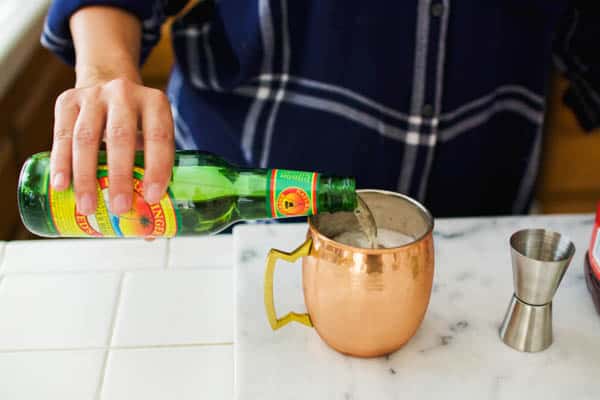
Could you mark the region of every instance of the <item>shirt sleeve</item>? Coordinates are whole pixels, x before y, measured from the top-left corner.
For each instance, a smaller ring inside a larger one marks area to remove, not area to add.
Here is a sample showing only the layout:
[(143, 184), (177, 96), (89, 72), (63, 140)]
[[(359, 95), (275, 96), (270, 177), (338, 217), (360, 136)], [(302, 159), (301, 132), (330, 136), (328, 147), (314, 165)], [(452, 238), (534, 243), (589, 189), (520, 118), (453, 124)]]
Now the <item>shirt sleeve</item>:
[(573, 0), (569, 6), (566, 17), (557, 32), (554, 51), (556, 65), (565, 75), (569, 79), (570, 83), (563, 100), (568, 107), (572, 109), (583, 129), (589, 132), (596, 128), (600, 127), (600, 50), (598, 38), (600, 38), (600, 4), (595, 0)]
[(142, 23), (142, 41), (140, 61), (143, 63), (150, 52), (160, 39), (161, 26), (167, 17), (175, 14), (181, 10), (187, 2), (186, 0), (54, 0), (49, 8), (41, 38), (42, 45), (56, 54), (67, 63), (75, 64), (75, 53), (69, 25), (69, 19), (76, 11), (83, 7), (95, 5), (111, 6), (123, 9), (138, 17)]

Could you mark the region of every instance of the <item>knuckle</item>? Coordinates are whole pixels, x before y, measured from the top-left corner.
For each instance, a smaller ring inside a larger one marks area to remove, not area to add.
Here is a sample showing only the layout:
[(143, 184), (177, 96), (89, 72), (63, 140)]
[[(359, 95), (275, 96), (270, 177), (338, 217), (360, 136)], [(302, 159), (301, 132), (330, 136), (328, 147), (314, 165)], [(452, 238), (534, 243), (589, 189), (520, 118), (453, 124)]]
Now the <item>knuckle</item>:
[(75, 170), (73, 174), (73, 178), (75, 189), (79, 191), (94, 191), (96, 184), (96, 175), (91, 173)]
[(116, 125), (107, 127), (106, 132), (106, 140), (111, 143), (120, 144), (125, 144), (133, 141), (133, 133), (131, 130), (119, 125)]
[(62, 173), (66, 175), (70, 175), (71, 167), (70, 163), (70, 159), (64, 156), (59, 155), (58, 156), (54, 150), (51, 154), (50, 170), (54, 173)]
[(74, 139), (78, 146), (79, 145), (87, 146), (95, 144), (97, 142), (97, 138), (93, 130), (88, 127), (84, 126), (79, 126), (81, 127), (76, 127), (74, 134)]
[(109, 178), (110, 186), (114, 188), (117, 188), (129, 185), (131, 185), (132, 179), (132, 174), (119, 171), (114, 171), (116, 172), (109, 173)]
[(170, 142), (172, 139), (172, 134), (169, 129), (162, 127), (155, 127), (149, 128), (144, 132), (144, 137), (147, 142), (157, 142), (161, 143)]
[(64, 128), (57, 128), (56, 130), (55, 128), (53, 135), (55, 143), (56, 142), (60, 142), (69, 141), (72, 139), (73, 135), (72, 131), (68, 129)]
[(130, 86), (130, 82), (127, 80), (123, 78), (118, 78), (111, 80), (104, 85), (104, 88), (111, 92), (115, 92), (125, 94), (128, 90)]
[(82, 89), (82, 96), (86, 99), (91, 102), (97, 102), (101, 90), (99, 86), (93, 86)]
[(146, 177), (148, 181), (155, 182), (166, 183), (170, 180), (171, 174), (171, 169), (166, 166), (162, 168), (154, 168), (146, 171)]
[(161, 104), (161, 105), (165, 105), (168, 104), (168, 98), (166, 94), (161, 90), (152, 88), (148, 88), (145, 94), (146, 98), (150, 100)]
[(77, 102), (77, 90), (72, 88), (73, 89), (68, 89), (63, 92), (58, 96), (56, 100), (55, 107), (58, 110), (62, 108), (71, 107)]

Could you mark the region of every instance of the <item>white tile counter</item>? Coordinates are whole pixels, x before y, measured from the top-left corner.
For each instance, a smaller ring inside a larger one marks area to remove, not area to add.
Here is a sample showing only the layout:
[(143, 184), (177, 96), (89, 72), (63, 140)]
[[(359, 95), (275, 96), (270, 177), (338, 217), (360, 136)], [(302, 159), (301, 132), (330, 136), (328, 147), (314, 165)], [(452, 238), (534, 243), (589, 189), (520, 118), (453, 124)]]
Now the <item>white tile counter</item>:
[(227, 399), (233, 399), (233, 330), (232, 237), (223, 235), (209, 238), (182, 238), (149, 242), (138, 240), (47, 240), (0, 243), (0, 400), (84, 400)]
[[(526, 393), (518, 389), (531, 383), (530, 395), (555, 393), (547, 398), (558, 399), (571, 384), (572, 399), (595, 399), (600, 390), (600, 361), (583, 376), (573, 376), (587, 360), (579, 358), (583, 347), (595, 342), (594, 332), (581, 332), (579, 343), (565, 343), (564, 338), (576, 331), (579, 318), (596, 318), (580, 326), (600, 327), (600, 318), (592, 313), (591, 300), (583, 288), (581, 262), (592, 225), (591, 215), (522, 219), (437, 220), (436, 237), (436, 274), (430, 312), (421, 330), (406, 348), (386, 359), (371, 360), (366, 363), (348, 359), (340, 368), (341, 356), (325, 347), (308, 328), (293, 325), (275, 333), (263, 329), (267, 324), (262, 303), (250, 309), (257, 327), (250, 337), (258, 343), (253, 353), (272, 359), (272, 349), (287, 341), (289, 350), (279, 354), (278, 371), (256, 362), (250, 372), (234, 378), (234, 363), (249, 363), (248, 342), (241, 350), (236, 333), (233, 263), (256, 269), (258, 283), (262, 279), (267, 246), (262, 242), (286, 248), (298, 242), (302, 228), (285, 225), (250, 226), (236, 231), (236, 256), (232, 235), (147, 242), (136, 240), (52, 240), (0, 243), (0, 400), (138, 400), (189, 399), (234, 400), (234, 380), (254, 379), (252, 388), (260, 397), (238, 395), (237, 400), (301, 399), (287, 390), (298, 385), (295, 380), (325, 370), (330, 372), (304, 384), (310, 389), (302, 392), (312, 399), (369, 400), (412, 398), (429, 398), (458, 379), (462, 384), (440, 397), (455, 399), (517, 399)], [(509, 264), (504, 270), (492, 273), (486, 269), (498, 264), (498, 260), (482, 266), (486, 246), (499, 246), (494, 257), (501, 257), (500, 263), (510, 262), (506, 234), (515, 227), (532, 225), (556, 229), (572, 237), (578, 252), (556, 296), (556, 342), (549, 352), (526, 356), (504, 347), (494, 334), (510, 297), (511, 273)], [(472, 374), (468, 369), (480, 361), (470, 349), (487, 342), (502, 359), (496, 361), (485, 351), (489, 366)], [(300, 338), (310, 349), (318, 368), (308, 369), (293, 363), (307, 356), (294, 340)], [(493, 312), (466, 308), (464, 301), (473, 296), (482, 296)], [(525, 360), (532, 368), (527, 374), (514, 375), (513, 363)], [(295, 281), (286, 286), (296, 289), (290, 303), (301, 302), (301, 282)], [(574, 312), (568, 312), (569, 299), (578, 299), (582, 306)], [(281, 281), (286, 275), (278, 275), (279, 294), (287, 288)], [(461, 262), (454, 269), (449, 267), (450, 260)], [(461, 358), (455, 355), (461, 350), (468, 352)], [(592, 377), (595, 383), (580, 387)], [(589, 350), (590, 355), (597, 356), (600, 350)], [(574, 369), (559, 368), (561, 363)]]

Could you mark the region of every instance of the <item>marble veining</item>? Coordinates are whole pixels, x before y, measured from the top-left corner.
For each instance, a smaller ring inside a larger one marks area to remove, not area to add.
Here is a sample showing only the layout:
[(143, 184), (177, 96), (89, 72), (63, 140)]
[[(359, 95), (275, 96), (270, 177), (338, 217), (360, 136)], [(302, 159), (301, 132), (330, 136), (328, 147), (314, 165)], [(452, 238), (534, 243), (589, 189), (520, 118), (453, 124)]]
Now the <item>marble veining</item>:
[[(430, 305), (422, 325), (410, 342), (397, 352), (377, 359), (360, 359), (344, 356), (330, 349), (312, 329), (297, 324), (289, 325), (276, 332), (271, 331), (264, 312), (262, 284), (265, 257), (272, 246), (289, 252), (305, 239), (305, 224), (258, 225), (237, 227), (234, 234), (236, 261), (235, 275), (236, 307), (235, 336), (235, 391), (237, 400), (260, 399), (368, 400), (375, 399), (543, 399), (599, 399), (600, 392), (600, 318), (595, 312), (583, 278), (583, 259), (591, 233), (593, 218), (587, 214), (570, 216), (448, 219), (437, 220), (434, 238), (436, 255), (435, 274)], [(499, 341), (498, 330), (513, 291), (508, 239), (513, 232), (524, 228), (543, 228), (555, 230), (569, 237), (576, 245), (576, 254), (554, 299), (554, 344), (546, 351), (534, 354), (518, 353)], [(278, 315), (291, 311), (304, 312), (300, 264), (279, 263), (275, 279), (275, 298)]]

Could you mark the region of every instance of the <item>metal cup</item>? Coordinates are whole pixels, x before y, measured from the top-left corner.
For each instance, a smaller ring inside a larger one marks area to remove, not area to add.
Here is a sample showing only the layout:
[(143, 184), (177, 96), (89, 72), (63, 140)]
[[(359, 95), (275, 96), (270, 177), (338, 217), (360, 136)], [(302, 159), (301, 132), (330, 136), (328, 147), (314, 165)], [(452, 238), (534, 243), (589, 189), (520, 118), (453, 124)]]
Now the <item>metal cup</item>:
[(511, 301), (500, 329), (500, 336), (504, 343), (517, 350), (525, 352), (534, 352), (541, 351), (549, 347), (553, 343), (552, 324), (552, 300), (575, 252), (575, 247), (571, 241), (558, 233), (542, 229), (526, 229), (515, 233), (510, 237), (511, 254), (515, 292)]
[[(412, 338), (422, 322), (429, 304), (434, 272), (434, 253), (432, 232), (434, 221), (430, 213), (420, 204), (411, 198), (397, 193), (375, 190), (360, 190), (361, 198), (367, 203), (379, 228), (385, 228), (413, 236), (416, 240), (400, 247), (371, 249), (354, 247), (337, 242), (331, 239), (355, 223), (356, 218), (352, 212), (326, 213), (310, 217), (306, 242), (291, 253), (273, 249), (269, 253), (265, 275), (265, 307), (271, 327), (276, 330), (293, 321), (315, 328), (317, 332), (326, 343), (339, 352), (358, 357), (376, 357), (396, 351)], [(304, 300), (309, 313), (300, 314), (292, 312), (280, 318), (276, 314), (273, 295), (273, 276), (277, 259), (282, 259), (291, 262), (302, 257)]]

